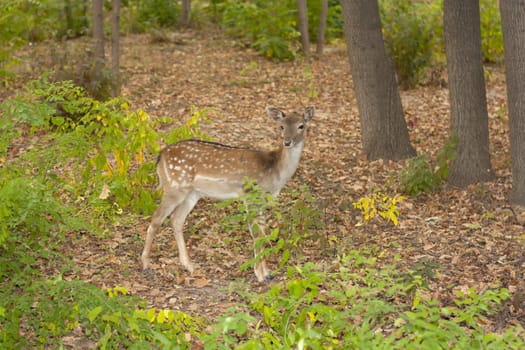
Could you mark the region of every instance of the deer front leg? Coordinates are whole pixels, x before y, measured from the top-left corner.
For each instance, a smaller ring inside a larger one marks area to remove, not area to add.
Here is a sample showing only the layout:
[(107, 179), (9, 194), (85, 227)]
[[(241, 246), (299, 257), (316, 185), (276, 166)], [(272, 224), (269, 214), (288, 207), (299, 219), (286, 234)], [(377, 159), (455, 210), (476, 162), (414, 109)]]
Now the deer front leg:
[[(258, 260), (258, 257), (261, 253), (263, 249), (262, 247), (256, 247), (256, 238), (264, 234), (264, 227), (265, 223), (264, 219), (263, 214), (260, 214), (254, 221), (248, 225), (249, 227), (250, 234), (253, 240), (254, 248), (254, 255), (256, 262), (254, 266), (254, 272), (259, 283), (267, 281), (271, 279), (271, 275), (269, 270), (267, 267), (266, 262), (263, 257)], [(253, 228), (256, 224), (257, 229)]]
[(183, 230), (185, 220), (187, 216), (191, 211), (194, 207), (200, 198), (195, 192), (191, 192), (181, 204), (176, 208), (171, 217), (171, 223), (174, 231), (174, 235), (176, 240), (179, 254), (179, 258), (181, 263), (191, 275), (194, 271), (194, 266), (191, 261), (188, 255), (184, 239)]
[(159, 206), (154, 213), (152, 217), (152, 221), (148, 227), (144, 246), (141, 257), (141, 261), (143, 265), (144, 270), (150, 268), (150, 256), (152, 244), (154, 240), (156, 234), (163, 222), (184, 199), (185, 199), (186, 195), (182, 193), (178, 194), (172, 195), (164, 195)]

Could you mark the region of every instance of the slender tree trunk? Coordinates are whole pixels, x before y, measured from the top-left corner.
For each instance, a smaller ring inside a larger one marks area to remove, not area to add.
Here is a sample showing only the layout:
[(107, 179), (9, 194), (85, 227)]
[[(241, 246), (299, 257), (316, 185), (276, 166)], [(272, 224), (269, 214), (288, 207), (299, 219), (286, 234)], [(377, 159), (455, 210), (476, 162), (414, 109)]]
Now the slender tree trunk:
[(500, 0), (500, 8), (502, 24), (504, 45), (504, 54), (506, 75), (507, 91), (507, 100), (509, 114), (510, 134), (510, 140), (512, 163), (512, 186), (511, 203), (525, 207), (525, 65), (523, 64), (525, 61), (525, 0)]
[(328, 0), (322, 0), (322, 7), (320, 17), (318, 34), (317, 39), (317, 45), (316, 52), (319, 56), (323, 54), (325, 37), (326, 26), (328, 10)]
[(113, 85), (113, 96), (115, 97), (120, 95), (120, 74), (119, 70), (120, 66), (120, 14), (121, 0), (112, 0), (112, 40), (112, 63)]
[(488, 117), (485, 84), (482, 61), (481, 44), (479, 0), (444, 0), (444, 32), (448, 74), (451, 111), (451, 130), (459, 137), (455, 160), (452, 161), (448, 182), (454, 185), (463, 187), (476, 182), (489, 180), (493, 178), (493, 174), (490, 161), (489, 144)]
[[(69, 37), (70, 36), (69, 32), (73, 29), (73, 25), (72, 8), (71, 0), (66, 0), (64, 4), (64, 9), (66, 22), (66, 26), (65, 37)], [(72, 33), (73, 37), (77, 35), (77, 33)]]
[(102, 71), (105, 65), (104, 39), (103, 24), (103, 0), (93, 0), (93, 29), (94, 51), (94, 62), (95, 76), (98, 77), (102, 76)]
[(297, 0), (298, 10), (298, 20), (300, 35), (301, 43), (303, 52), (308, 59), (309, 56), (309, 42), (308, 23), (308, 19), (307, 4), (306, 0)]
[(363, 150), (369, 160), (377, 159), (394, 160), (415, 156), (416, 152), (410, 143), (396, 79), (394, 64), (386, 52), (381, 30), (381, 25), (377, 0), (341, 0), (343, 10), (344, 28), (355, 91), (360, 115)]
[(181, 3), (180, 24), (181, 26), (185, 28), (189, 26), (190, 22), (191, 4), (191, 0), (182, 0)]

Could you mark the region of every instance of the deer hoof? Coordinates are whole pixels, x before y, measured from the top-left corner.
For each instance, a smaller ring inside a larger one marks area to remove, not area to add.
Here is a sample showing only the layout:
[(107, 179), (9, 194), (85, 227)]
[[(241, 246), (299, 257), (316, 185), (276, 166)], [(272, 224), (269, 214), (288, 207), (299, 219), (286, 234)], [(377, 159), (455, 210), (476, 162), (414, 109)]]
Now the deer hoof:
[(268, 274), (266, 275), (261, 277), (261, 276), (256, 275), (257, 281), (262, 284), (264, 284), (269, 283), (272, 279), (273, 281), (274, 276), (270, 274)]
[(153, 269), (149, 268), (142, 270), (143, 274), (147, 279), (151, 279), (155, 277), (155, 271)]
[(145, 257), (141, 257), (142, 264), (143, 266), (143, 270), (147, 270), (151, 268), (150, 263), (150, 259)]
[(195, 268), (193, 264), (191, 263), (187, 263), (185, 264), (184, 265), (185, 269), (191, 274), (193, 274), (195, 270)]

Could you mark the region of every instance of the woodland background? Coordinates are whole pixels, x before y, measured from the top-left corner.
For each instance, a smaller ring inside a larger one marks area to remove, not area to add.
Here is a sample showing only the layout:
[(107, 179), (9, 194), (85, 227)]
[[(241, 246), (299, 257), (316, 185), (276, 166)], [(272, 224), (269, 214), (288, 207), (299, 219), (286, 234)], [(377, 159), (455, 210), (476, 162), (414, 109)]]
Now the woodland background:
[[(193, 1), (187, 22), (178, 2), (163, 0), (128, 0), (120, 5), (118, 70), (107, 55), (100, 62), (93, 34), (92, 2), (69, 0), (24, 1), (8, 0), (0, 5), (0, 74), (4, 88), (0, 93), (0, 338), (2, 348), (368, 348), (403, 349), (476, 348), (521, 349), (525, 342), (524, 229), (520, 213), (511, 206), (512, 176), (503, 42), (497, 1), (480, 0), (480, 24), (493, 180), (455, 188), (446, 181), (456, 145), (450, 131), (451, 112), (443, 33), (443, 5), (441, 1), (379, 1), (385, 47), (396, 68), (406, 126), (417, 157), (395, 161), (368, 159), (363, 151), (360, 117), (343, 29), (342, 8), (338, 1), (328, 1), (327, 21), (322, 50), (304, 49), (298, 23), (298, 6), (296, 1)], [(199, 268), (191, 276), (180, 266), (171, 229), (166, 225), (157, 237), (152, 273), (143, 273), (139, 259), (149, 218), (160, 198), (154, 168), (157, 151), (164, 145), (193, 136), (242, 147), (275, 148), (278, 132), (263, 110), (269, 104), (290, 111), (316, 105), (299, 170), (275, 202), (255, 192), (247, 202), (267, 207), (271, 234), (262, 240), (275, 278), (267, 285), (258, 284), (252, 274), (252, 242), (245, 228), (245, 207), (239, 203), (201, 202), (188, 219), (185, 230), (190, 255)], [(309, 44), (317, 45), (322, 1), (307, 1)], [(111, 52), (112, 2), (103, 2), (105, 52)]]

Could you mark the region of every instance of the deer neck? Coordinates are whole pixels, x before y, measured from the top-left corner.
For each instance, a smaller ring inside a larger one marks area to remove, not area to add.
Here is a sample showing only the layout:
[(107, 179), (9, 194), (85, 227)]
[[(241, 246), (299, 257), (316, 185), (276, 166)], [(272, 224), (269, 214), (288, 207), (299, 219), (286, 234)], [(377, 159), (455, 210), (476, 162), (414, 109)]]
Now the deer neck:
[(278, 156), (276, 166), (271, 192), (274, 195), (278, 194), (283, 187), (286, 183), (294, 174), (298, 166), (301, 156), (304, 145), (304, 140), (292, 147), (285, 147), (281, 145), (277, 152)]

